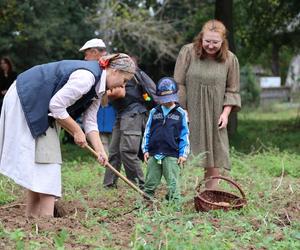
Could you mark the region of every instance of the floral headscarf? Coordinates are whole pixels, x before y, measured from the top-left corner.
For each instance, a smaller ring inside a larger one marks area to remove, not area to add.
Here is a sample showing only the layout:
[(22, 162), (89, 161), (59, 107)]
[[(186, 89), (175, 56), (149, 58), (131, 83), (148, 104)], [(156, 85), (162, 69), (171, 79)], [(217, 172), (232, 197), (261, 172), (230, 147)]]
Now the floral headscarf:
[(127, 54), (123, 53), (119, 53), (117, 54), (113, 54), (105, 56), (102, 56), (99, 61), (99, 64), (102, 69), (111, 68), (120, 70), (126, 72), (134, 74), (136, 71), (136, 66), (134, 62)]

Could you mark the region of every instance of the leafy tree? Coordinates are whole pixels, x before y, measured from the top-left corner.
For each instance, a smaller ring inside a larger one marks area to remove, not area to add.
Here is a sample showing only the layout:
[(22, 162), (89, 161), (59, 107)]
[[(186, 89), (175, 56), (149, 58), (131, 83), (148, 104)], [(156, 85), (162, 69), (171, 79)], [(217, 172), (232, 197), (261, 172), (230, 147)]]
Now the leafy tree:
[[(160, 71), (162, 64), (167, 61), (175, 61), (178, 51), (178, 44), (181, 44), (182, 38), (174, 27), (174, 23), (159, 16), (161, 9), (151, 11), (144, 5), (138, 4), (139, 1), (127, 1), (131, 4), (121, 1), (114, 0), (112, 1), (104, 0), (99, 2), (94, 13), (88, 21), (97, 27), (96, 32), (109, 46), (111, 51), (121, 51), (138, 56), (138, 58), (142, 60), (144, 68), (147, 68), (147, 73), (151, 72), (152, 77), (159, 78)], [(138, 5), (134, 7), (132, 6), (134, 2)]]
[(152, 14), (146, 9), (142, 7), (132, 8), (123, 2), (121, 1), (107, 1), (103, 0), (97, 6), (97, 12), (92, 21), (98, 26), (96, 31), (110, 46), (112, 50), (123, 51), (140, 55), (145, 55), (154, 51), (157, 56), (157, 60), (166, 57), (175, 58), (177, 50), (176, 47), (177, 43), (180, 38), (171, 23), (157, 18), (154, 13)]
[(7, 0), (1, 1), (0, 8), (0, 55), (9, 55), (13, 60), (19, 71), (23, 70), (33, 65), (61, 59), (79, 58), (78, 48), (85, 40), (93, 35), (93, 28), (85, 23), (85, 19), (92, 5), (84, 5), (78, 0), (66, 0), (62, 1), (54, 0), (50, 1), (28, 0), (23, 1), (17, 0)]
[[(236, 33), (238, 44), (238, 50), (244, 63), (246, 62), (254, 63), (261, 62), (267, 66), (270, 65), (274, 75), (284, 75), (283, 71), (280, 71), (280, 62), (286, 60), (283, 56), (292, 54), (295, 50), (299, 49), (300, 29), (299, 21), (300, 17), (300, 1), (296, 0), (235, 0), (235, 21), (237, 29)], [(284, 66), (284, 72), (287, 68), (287, 65)]]

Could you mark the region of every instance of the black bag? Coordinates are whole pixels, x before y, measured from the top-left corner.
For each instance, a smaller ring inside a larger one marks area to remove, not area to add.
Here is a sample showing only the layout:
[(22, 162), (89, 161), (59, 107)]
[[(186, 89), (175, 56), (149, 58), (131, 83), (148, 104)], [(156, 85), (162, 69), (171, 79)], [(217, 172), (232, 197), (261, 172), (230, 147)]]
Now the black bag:
[(140, 85), (143, 93), (142, 92), (142, 97), (144, 101), (145, 105), (148, 110), (150, 110), (156, 106), (157, 106), (157, 104), (156, 85), (152, 79), (143, 71), (141, 69), (137, 68), (136, 73), (134, 76), (136, 79), (135, 79), (138, 85)]

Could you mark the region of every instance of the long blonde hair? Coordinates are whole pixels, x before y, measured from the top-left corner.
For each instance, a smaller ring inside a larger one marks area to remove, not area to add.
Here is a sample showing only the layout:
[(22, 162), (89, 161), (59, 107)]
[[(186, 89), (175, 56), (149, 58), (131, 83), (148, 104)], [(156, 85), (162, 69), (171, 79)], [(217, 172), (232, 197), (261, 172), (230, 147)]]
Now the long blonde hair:
[(217, 20), (212, 19), (208, 21), (203, 25), (202, 29), (196, 37), (195, 36), (194, 43), (193, 42), (196, 55), (201, 59), (204, 59), (208, 56), (203, 48), (203, 43), (202, 45), (203, 40), (203, 36), (204, 32), (209, 31), (218, 32), (221, 36), (223, 40), (220, 50), (218, 51), (215, 59), (220, 62), (224, 62), (227, 59), (228, 55), (228, 41), (226, 37), (226, 29), (223, 23)]

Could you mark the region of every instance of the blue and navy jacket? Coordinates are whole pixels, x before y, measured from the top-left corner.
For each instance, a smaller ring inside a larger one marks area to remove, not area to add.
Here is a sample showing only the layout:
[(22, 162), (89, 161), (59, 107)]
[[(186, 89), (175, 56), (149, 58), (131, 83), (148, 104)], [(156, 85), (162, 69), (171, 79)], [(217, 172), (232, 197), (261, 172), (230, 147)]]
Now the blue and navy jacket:
[(150, 156), (153, 156), (159, 154), (166, 156), (177, 157), (187, 157), (189, 153), (189, 131), (187, 121), (187, 116), (184, 110), (178, 105), (177, 105), (164, 117), (161, 105), (159, 105), (151, 110), (149, 116), (146, 126), (143, 139), (142, 146), (143, 153), (148, 152)]
[(102, 72), (97, 61), (64, 60), (60, 61), (36, 66), (20, 74), (17, 78), (16, 85), (18, 94), (26, 120), (32, 135), (35, 138), (43, 134), (49, 126), (48, 116), (49, 110), (49, 104), (51, 99), (55, 94), (59, 90), (66, 84), (71, 74), (78, 69), (85, 69), (91, 72), (95, 78), (95, 83), (89, 92), (84, 95), (71, 106), (68, 109), (69, 114), (74, 118), (84, 111), (92, 102), (92, 100), (96, 95), (95, 87), (98, 81), (100, 80)]

